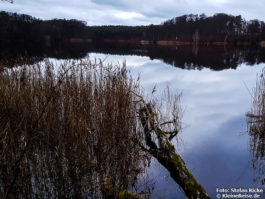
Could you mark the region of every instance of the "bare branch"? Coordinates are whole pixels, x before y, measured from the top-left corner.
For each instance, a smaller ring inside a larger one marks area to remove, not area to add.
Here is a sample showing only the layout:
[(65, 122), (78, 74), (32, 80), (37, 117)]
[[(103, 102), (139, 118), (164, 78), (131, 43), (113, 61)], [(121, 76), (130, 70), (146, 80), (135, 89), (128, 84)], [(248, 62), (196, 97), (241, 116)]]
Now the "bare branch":
[[(187, 197), (192, 199), (199, 198), (209, 199), (210, 198), (208, 194), (205, 190), (197, 181), (186, 166), (182, 158), (176, 153), (174, 145), (169, 141), (177, 135), (178, 131), (172, 132), (165, 132), (162, 130), (155, 124), (153, 116), (155, 114), (150, 103), (146, 103), (140, 112), (140, 117), (145, 134), (146, 144), (151, 148), (147, 151), (154, 157), (169, 171), (171, 176), (180, 186), (184, 191)], [(156, 137), (155, 139), (159, 142), (159, 148), (152, 139), (151, 132), (155, 133)], [(167, 134), (171, 134), (168, 139)]]

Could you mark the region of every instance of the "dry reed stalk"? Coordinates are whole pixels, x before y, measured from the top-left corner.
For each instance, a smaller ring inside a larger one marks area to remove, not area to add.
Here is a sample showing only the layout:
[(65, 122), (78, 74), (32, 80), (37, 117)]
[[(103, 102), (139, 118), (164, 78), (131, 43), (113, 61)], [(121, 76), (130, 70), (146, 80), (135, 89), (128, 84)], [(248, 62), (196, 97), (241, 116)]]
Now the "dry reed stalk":
[(256, 84), (256, 86), (253, 93), (253, 103), (252, 108), (250, 112), (246, 114), (247, 118), (248, 130), (248, 132), (250, 136), (250, 149), (252, 153), (253, 159), (252, 161), (253, 167), (257, 172), (258, 175), (256, 180), (260, 180), (262, 185), (265, 185), (265, 169), (264, 164), (265, 166), (265, 75), (265, 69), (263, 69), (261, 73), (258, 77)]
[(139, 144), (143, 139), (137, 125), (137, 104), (133, 103), (137, 98), (131, 91), (140, 94), (139, 85), (128, 76), (125, 67), (104, 66), (101, 62), (92, 64), (89, 60), (69, 61), (62, 64), (59, 68), (46, 59), (43, 65), (39, 63), (32, 66), (4, 70), (0, 75), (0, 162), (1, 167), (0, 174), (0, 197), (47, 198), (59, 198), (63, 197), (74, 198), (90, 197), (95, 198), (104, 197), (104, 184), (109, 184), (121, 190), (136, 187), (137, 178), (144, 170), (150, 158), (146, 153), (142, 151)]

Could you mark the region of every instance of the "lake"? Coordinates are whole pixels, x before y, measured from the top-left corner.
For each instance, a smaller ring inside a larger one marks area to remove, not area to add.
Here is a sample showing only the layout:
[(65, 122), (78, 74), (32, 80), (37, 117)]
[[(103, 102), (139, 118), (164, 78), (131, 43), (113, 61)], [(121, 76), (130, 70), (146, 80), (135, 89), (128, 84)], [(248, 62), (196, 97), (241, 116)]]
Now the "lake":
[[(253, 98), (253, 91), (259, 76), (265, 65), (265, 48), (252, 48), (235, 49), (227, 47), (158, 47), (140, 47), (107, 45), (103, 46), (82, 47), (74, 46), (65, 53), (59, 50), (49, 51), (49, 49), (39, 52), (31, 49), (26, 53), (22, 51), (21, 56), (26, 58), (25, 63), (39, 61), (45, 56), (56, 62), (60, 62), (64, 59), (85, 57), (92, 60), (101, 59), (106, 63), (121, 65), (125, 59), (128, 70), (135, 79), (140, 75), (140, 83), (146, 95), (150, 96), (155, 85), (156, 91), (154, 96), (161, 97), (163, 90), (168, 86), (173, 93), (182, 93), (181, 106), (184, 112), (182, 121), (184, 126), (175, 144), (177, 151), (184, 160), (187, 166), (201, 185), (205, 188), (212, 198), (215, 198), (217, 188), (264, 188), (262, 181), (264, 177), (264, 166), (262, 171), (255, 168), (255, 157), (250, 149), (251, 141), (248, 133), (246, 113), (251, 111)], [(154, 183), (154, 189), (152, 193), (152, 198), (184, 198), (183, 192), (171, 178), (169, 174), (158, 162), (153, 159), (151, 166), (148, 170), (149, 180)], [(13, 60), (12, 65), (16, 66), (20, 63)], [(8, 50), (1, 56), (10, 54)], [(75, 52), (75, 48), (81, 50)], [(72, 50), (75, 54), (71, 54)]]

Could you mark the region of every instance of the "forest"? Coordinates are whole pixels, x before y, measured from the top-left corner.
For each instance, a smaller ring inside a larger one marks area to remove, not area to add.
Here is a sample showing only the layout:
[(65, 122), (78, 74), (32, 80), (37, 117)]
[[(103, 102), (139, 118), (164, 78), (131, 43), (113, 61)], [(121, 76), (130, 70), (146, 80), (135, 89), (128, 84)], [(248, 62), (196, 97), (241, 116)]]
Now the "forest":
[(36, 43), (57, 44), (63, 42), (70, 42), (74, 43), (87, 42), (121, 42), (147, 44), (170, 45), (189, 45), (193, 44), (200, 45), (209, 45), (213, 44), (218, 45), (228, 44), (233, 45), (264, 45), (265, 35), (265, 23), (256, 19), (247, 21), (241, 16), (234, 16), (222, 13), (216, 14), (212, 16), (208, 17), (204, 14), (198, 15), (185, 15), (168, 20), (157, 25), (151, 24), (147, 26), (115, 26), (111, 25), (103, 26), (88, 26), (85, 22), (74, 19), (70, 20), (63, 19), (41, 20), (28, 15), (6, 12), (2, 11), (0, 14), (0, 40), (2, 44), (11, 42)]

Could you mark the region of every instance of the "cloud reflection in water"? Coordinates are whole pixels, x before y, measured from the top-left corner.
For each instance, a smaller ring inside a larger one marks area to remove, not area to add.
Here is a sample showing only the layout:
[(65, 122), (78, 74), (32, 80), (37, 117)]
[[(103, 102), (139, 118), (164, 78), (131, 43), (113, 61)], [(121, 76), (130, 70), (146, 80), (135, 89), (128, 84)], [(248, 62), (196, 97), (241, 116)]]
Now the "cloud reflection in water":
[[(265, 64), (256, 65), (251, 67), (243, 64), (235, 70), (231, 69), (220, 71), (211, 71), (210, 69), (194, 70), (185, 70), (168, 65), (158, 60), (151, 60), (147, 57), (108, 55), (107, 62), (126, 60), (129, 69), (134, 77), (140, 74), (141, 80), (141, 84), (146, 92), (150, 94), (153, 87), (156, 85), (158, 97), (168, 84), (173, 92), (183, 92), (182, 105), (185, 109), (183, 123), (186, 127), (180, 135), (180, 144), (177, 148), (188, 166), (197, 179), (206, 189), (210, 195), (215, 196), (217, 187), (222, 188), (226, 187), (231, 188), (240, 188), (258, 187), (258, 183), (253, 181), (254, 173), (251, 164), (251, 155), (249, 149), (249, 137), (245, 132), (247, 131), (245, 113), (249, 111), (251, 106), (251, 96), (249, 92), (255, 86), (256, 78), (256, 74), (260, 72)], [(168, 198), (181, 194), (181, 192), (170, 178), (167, 173), (158, 163), (154, 162), (151, 168), (150, 174), (157, 180), (155, 194), (163, 193)], [(90, 53), (90, 58), (103, 58), (107, 55)]]

